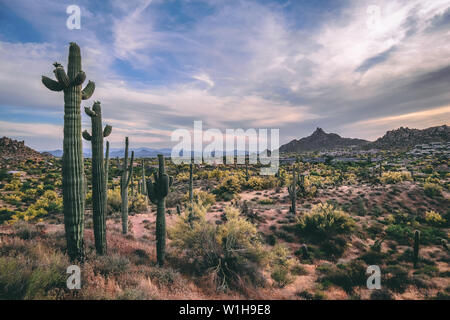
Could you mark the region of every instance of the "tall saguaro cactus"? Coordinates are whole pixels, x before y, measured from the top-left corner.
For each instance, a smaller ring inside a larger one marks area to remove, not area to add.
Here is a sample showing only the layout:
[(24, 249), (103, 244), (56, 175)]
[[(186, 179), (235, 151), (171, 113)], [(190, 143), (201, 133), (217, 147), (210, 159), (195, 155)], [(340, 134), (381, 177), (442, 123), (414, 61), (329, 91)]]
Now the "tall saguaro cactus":
[(128, 157), (129, 141), (127, 136), (125, 139), (125, 152), (123, 165), (122, 165), (120, 185), (121, 197), (122, 228), (123, 235), (128, 233), (128, 187), (130, 183), (133, 172), (134, 151), (132, 151), (131, 156), (130, 162), (128, 165)]
[(146, 188), (146, 184), (145, 167), (145, 161), (146, 160), (142, 159), (142, 176), (141, 187), (139, 192), (144, 195), (148, 194), (147, 193)]
[(157, 261), (159, 266), (163, 266), (165, 257), (165, 240), (166, 235), (165, 218), (165, 199), (169, 192), (169, 189), (173, 181), (172, 177), (165, 173), (165, 166), (164, 157), (161, 153), (158, 156), (159, 167), (158, 172), (154, 171), (154, 183), (150, 180), (147, 181), (147, 190), (148, 196), (151, 202), (157, 205), (156, 230)]
[(102, 123), (102, 119), (101, 106), (99, 101), (95, 101), (91, 111), (91, 109), (85, 106), (85, 112), (91, 119), (92, 135), (85, 130), (82, 135), (84, 139), (91, 142), (92, 148), (92, 194), (93, 220), (96, 252), (101, 255), (106, 254), (107, 250), (106, 229), (107, 194), (107, 182), (106, 180), (107, 174), (105, 170), (103, 148), (103, 138), (109, 136), (113, 128), (107, 124), (103, 130)]
[(86, 100), (91, 97), (95, 89), (95, 83), (90, 81), (83, 90), (82, 85), (86, 78), (86, 74), (81, 70), (81, 58), (80, 49), (77, 44), (72, 42), (69, 47), (68, 70), (67, 75), (61, 64), (54, 62), (55, 67), (54, 72), (57, 81), (51, 79), (42, 75), (42, 82), (50, 91), (63, 91), (64, 95), (64, 127), (63, 150), (62, 178), (63, 198), (63, 207), (65, 228), (68, 254), (71, 260), (83, 260), (84, 256), (84, 242), (83, 238), (84, 230), (84, 208), (85, 204), (84, 169), (81, 132), (81, 117), (80, 110), (81, 100)]

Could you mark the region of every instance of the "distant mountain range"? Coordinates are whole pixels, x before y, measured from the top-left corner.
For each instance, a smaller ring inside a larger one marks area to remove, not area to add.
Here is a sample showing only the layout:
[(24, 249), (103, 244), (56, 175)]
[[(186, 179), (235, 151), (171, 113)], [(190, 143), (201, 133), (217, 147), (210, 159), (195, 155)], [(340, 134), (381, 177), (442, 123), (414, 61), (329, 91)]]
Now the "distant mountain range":
[(419, 144), (424, 144), (434, 142), (450, 142), (450, 126), (444, 125), (420, 130), (418, 129), (411, 129), (402, 127), (398, 129), (389, 131), (383, 136), (372, 142), (361, 139), (343, 138), (337, 134), (324, 132), (322, 128), (317, 128), (312, 135), (298, 140), (293, 140), (286, 144), (282, 145), (279, 149), (280, 153), (321, 151), (322, 150), (333, 150), (352, 146), (356, 148), (367, 149), (407, 149)]
[(427, 144), (433, 142), (450, 142), (450, 127), (446, 125), (441, 125), (443, 126), (431, 127), (423, 130), (406, 128), (402, 127), (398, 129), (389, 131), (382, 137), (373, 142), (366, 147), (380, 149), (406, 149), (419, 144)]
[[(166, 156), (170, 156), (172, 150), (168, 148), (156, 149), (142, 147), (137, 149), (130, 148), (128, 152), (134, 151), (135, 158), (148, 158), (155, 157), (159, 154), (162, 154)], [(114, 158), (118, 157), (123, 158), (125, 150), (122, 148), (110, 148), (110, 158)], [(52, 155), (55, 157), (62, 157), (63, 151), (59, 149), (57, 150), (45, 151), (41, 153), (47, 153)], [(90, 158), (92, 155), (90, 150), (85, 149), (83, 154), (85, 158)]]
[(326, 133), (322, 128), (317, 128), (310, 136), (302, 138), (298, 140), (293, 140), (287, 144), (283, 145), (279, 148), (280, 153), (308, 152), (313, 151), (327, 150), (345, 147), (356, 146), (361, 146), (370, 142), (362, 139), (343, 138), (337, 134), (333, 133)]
[[(383, 136), (373, 142), (361, 139), (347, 138), (343, 138), (337, 134), (333, 133), (326, 133), (323, 129), (318, 128), (310, 136), (302, 138), (298, 140), (294, 140), (280, 147), (280, 153), (287, 153), (306, 152), (326, 150), (333, 150), (341, 148), (353, 147), (359, 149), (380, 149), (385, 150), (408, 149), (420, 144), (425, 144), (433, 142), (441, 142), (445, 143), (450, 142), (450, 127), (445, 125), (420, 130), (418, 129), (411, 129), (402, 127), (398, 129), (389, 131)], [(62, 157), (62, 150), (44, 151), (40, 153), (26, 146), (24, 141), (17, 141), (6, 137), (0, 138), (0, 163), (15, 161), (32, 160), (42, 160), (51, 157)], [(155, 149), (143, 147), (129, 150), (135, 152), (135, 158), (145, 158), (156, 157), (159, 153), (167, 156), (171, 156), (171, 149), (167, 148)], [(123, 157), (124, 153), (124, 149), (120, 148), (112, 148), (110, 151), (110, 158)], [(90, 150), (85, 150), (84, 157), (88, 158), (91, 157)], [(235, 154), (248, 154), (247, 152), (235, 150)]]

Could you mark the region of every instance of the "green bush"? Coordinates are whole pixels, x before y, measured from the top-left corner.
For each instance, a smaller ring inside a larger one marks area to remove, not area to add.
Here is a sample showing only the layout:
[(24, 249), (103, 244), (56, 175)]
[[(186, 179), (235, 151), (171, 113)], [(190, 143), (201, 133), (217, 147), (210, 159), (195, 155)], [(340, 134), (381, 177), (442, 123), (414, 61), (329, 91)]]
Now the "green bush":
[(364, 263), (358, 260), (354, 260), (347, 264), (329, 265), (328, 267), (319, 269), (319, 270), (323, 275), (319, 278), (320, 282), (327, 284), (333, 284), (342, 288), (348, 293), (353, 293), (354, 288), (358, 286), (362, 286), (366, 285), (366, 267)]
[[(196, 189), (197, 190), (193, 190), (193, 200), (198, 203), (202, 203), (203, 205), (208, 207), (215, 204), (216, 200), (216, 198), (214, 194), (208, 193), (208, 192)], [(183, 200), (186, 204), (189, 200), (189, 194), (188, 192), (184, 195)]]
[(228, 177), (224, 179), (220, 185), (213, 191), (219, 199), (226, 201), (228, 201), (234, 199), (235, 195), (241, 191), (241, 185), (238, 177), (234, 176), (228, 176)]
[(432, 183), (428, 182), (424, 184), (423, 188), (424, 192), (427, 196), (432, 197), (441, 196), (442, 194), (442, 187), (439, 185), (435, 183)]
[(218, 226), (206, 220), (206, 210), (203, 205), (194, 203), (193, 207), (178, 218), (175, 224), (168, 230), (169, 236), (172, 240), (171, 244), (179, 251), (197, 262), (195, 266), (197, 274), (208, 274), (212, 275), (218, 288), (223, 290), (229, 287), (242, 288), (245, 284), (264, 285), (264, 279), (260, 271), (266, 263), (267, 255), (260, 238), (256, 227), (244, 218), (240, 216), (237, 208), (229, 207), (225, 208), (226, 222)]
[(355, 222), (349, 215), (329, 204), (319, 204), (313, 206), (308, 213), (298, 218), (297, 223), (298, 228), (302, 234), (311, 235), (320, 238), (330, 238), (340, 234), (350, 235), (355, 229)]

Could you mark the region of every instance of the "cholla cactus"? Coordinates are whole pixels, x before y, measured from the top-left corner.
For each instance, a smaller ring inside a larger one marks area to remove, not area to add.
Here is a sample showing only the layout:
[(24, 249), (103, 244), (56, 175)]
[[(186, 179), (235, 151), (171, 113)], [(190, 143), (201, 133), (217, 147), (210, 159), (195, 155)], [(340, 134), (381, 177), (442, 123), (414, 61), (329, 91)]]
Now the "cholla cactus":
[(166, 235), (165, 216), (165, 199), (169, 192), (169, 189), (173, 182), (173, 178), (165, 173), (165, 163), (163, 154), (159, 154), (158, 157), (159, 167), (158, 172), (154, 171), (154, 183), (150, 180), (147, 181), (147, 188), (148, 196), (151, 202), (157, 205), (156, 230), (157, 261), (159, 266), (163, 266), (165, 257), (165, 239)]
[(128, 234), (128, 187), (130, 183), (133, 173), (134, 150), (133, 152), (132, 150), (130, 163), (128, 165), (128, 159), (129, 141), (127, 136), (125, 139), (125, 152), (124, 159), (121, 171), (120, 190), (121, 188), (121, 198), (122, 202), (121, 203), (122, 225), (122, 230), (123, 234)]
[(68, 75), (60, 63), (54, 62), (55, 67), (54, 72), (57, 81), (51, 79), (42, 75), (42, 83), (49, 89), (53, 91), (63, 91), (64, 95), (64, 124), (63, 157), (62, 171), (63, 207), (65, 228), (68, 254), (71, 260), (84, 260), (84, 216), (85, 200), (84, 165), (82, 148), (81, 127), (81, 117), (80, 110), (81, 100), (85, 100), (90, 98), (95, 90), (95, 83), (90, 81), (84, 89), (81, 87), (86, 78), (86, 74), (81, 69), (81, 58), (80, 49), (77, 44), (72, 42), (69, 48)]
[(93, 106), (92, 110), (86, 107), (85, 112), (91, 119), (92, 131), (92, 135), (85, 130), (82, 135), (84, 139), (91, 142), (92, 148), (92, 196), (93, 218), (95, 244), (97, 253), (101, 255), (106, 254), (107, 250), (106, 229), (107, 194), (107, 175), (104, 164), (103, 143), (103, 138), (109, 136), (113, 128), (107, 124), (103, 130), (102, 123), (102, 119), (101, 106), (99, 101), (96, 101)]

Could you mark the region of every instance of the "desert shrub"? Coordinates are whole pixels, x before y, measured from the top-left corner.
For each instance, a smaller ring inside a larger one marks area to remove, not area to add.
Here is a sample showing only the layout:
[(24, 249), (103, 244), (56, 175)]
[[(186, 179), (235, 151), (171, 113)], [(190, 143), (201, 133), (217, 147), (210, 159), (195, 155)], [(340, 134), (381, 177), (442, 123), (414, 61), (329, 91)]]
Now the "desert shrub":
[(442, 187), (439, 185), (435, 183), (432, 183), (428, 182), (423, 185), (423, 189), (425, 194), (430, 197), (434, 197), (442, 195)]
[(5, 184), (3, 190), (8, 191), (19, 191), (22, 185), (20, 179), (12, 179), (10, 183)]
[(429, 224), (435, 226), (442, 226), (446, 224), (446, 220), (438, 213), (434, 211), (430, 210), (432, 211), (427, 211), (425, 214), (425, 221)]
[(354, 287), (358, 286), (362, 286), (366, 284), (366, 267), (364, 263), (358, 260), (354, 260), (349, 263), (345, 264), (331, 265), (325, 268), (321, 268), (320, 271), (322, 275), (319, 279), (319, 281), (325, 284), (333, 284), (342, 288), (348, 293), (353, 293)]
[(67, 258), (59, 252), (49, 248), (45, 248), (40, 245), (17, 241), (10, 242), (6, 241), (1, 244), (2, 257), (0, 255), (0, 299), (52, 299), (57, 297), (51, 295), (55, 292), (64, 290), (66, 286), (66, 268), (69, 264)]
[(173, 227), (169, 228), (169, 236), (172, 240), (171, 244), (182, 253), (196, 262), (196, 272), (203, 275), (208, 274), (213, 276), (218, 289), (225, 289), (229, 287), (241, 288), (247, 284), (262, 285), (264, 281), (260, 270), (265, 264), (267, 255), (262, 244), (256, 227), (244, 218), (239, 216), (238, 208), (230, 207), (225, 208), (226, 221), (218, 226), (206, 220), (206, 210), (203, 205), (194, 203), (192, 209), (180, 216)]
[(44, 216), (48, 214), (57, 214), (62, 212), (62, 199), (56, 192), (51, 190), (47, 190), (41, 197), (24, 212), (18, 212), (11, 217), (10, 223), (13, 224), (20, 220), (30, 221), (39, 220)]
[(2, 198), (6, 203), (14, 205), (19, 205), (21, 202), (22, 204), (22, 199), (20, 193), (19, 194), (15, 193), (10, 193), (12, 194), (6, 194), (2, 196)]
[(268, 198), (264, 198), (264, 199), (259, 200), (259, 204), (263, 205), (267, 205), (274, 204), (274, 200)]
[(323, 204), (321, 203), (312, 207), (309, 212), (297, 219), (297, 225), (299, 230), (302, 234), (311, 235), (320, 238), (330, 238), (334, 236), (343, 234), (350, 235), (355, 229), (355, 222), (350, 216), (341, 210), (338, 209), (329, 204)]
[(407, 287), (411, 284), (411, 279), (408, 274), (408, 270), (405, 268), (398, 265), (390, 265), (392, 266), (387, 266), (382, 274), (382, 283), (384, 283), (384, 286), (388, 288), (393, 291), (401, 293), (405, 291)]
[(131, 212), (135, 213), (139, 213), (147, 211), (148, 207), (147, 202), (148, 204), (147, 196), (142, 194), (139, 194), (139, 193), (132, 197), (132, 198), (130, 202), (129, 208)]
[[(216, 199), (215, 195), (202, 190), (194, 189), (193, 192), (193, 200), (198, 203), (202, 203), (203, 205), (208, 207), (216, 203)], [(188, 192), (184, 195), (183, 200), (186, 204), (189, 200), (189, 192)]]
[(257, 191), (269, 189), (276, 187), (278, 184), (278, 182), (276, 178), (272, 176), (261, 177), (253, 176), (248, 181), (244, 183), (244, 186), (249, 189)]
[(252, 176), (254, 177), (250, 177), (250, 179), (245, 183), (246, 188), (253, 190), (262, 190), (264, 189), (263, 184), (263, 179), (260, 177)]
[(107, 192), (107, 213), (110, 214), (121, 211), (121, 199), (120, 190), (121, 189), (117, 188), (115, 189), (109, 189)]
[(373, 300), (394, 300), (394, 298), (392, 294), (389, 290), (385, 289), (382, 289), (378, 290), (373, 290), (370, 296), (370, 299)]
[(296, 261), (290, 257), (290, 253), (288, 248), (284, 245), (278, 243), (273, 249), (270, 254), (271, 254), (271, 265), (272, 269), (271, 278), (274, 280), (278, 287), (283, 287), (293, 282), (293, 278), (290, 273), (291, 269), (296, 265)]
[(236, 194), (240, 192), (241, 190), (241, 185), (238, 177), (234, 176), (228, 176), (228, 177), (224, 179), (220, 185), (213, 191), (215, 193), (218, 198), (223, 200), (228, 201), (234, 198)]
[(0, 209), (0, 224), (2, 224), (10, 220), (12, 216), (16, 213), (14, 210), (11, 210), (7, 208), (4, 208)]
[(382, 177), (381, 175), (380, 181), (384, 184), (395, 184), (404, 181), (413, 179), (411, 177), (411, 173), (406, 171), (402, 172), (394, 172), (390, 171), (388, 172), (383, 172)]
[(39, 235), (37, 228), (33, 225), (27, 222), (23, 221), (20, 221), (14, 224), (14, 234), (20, 238), (24, 240), (32, 239)]
[(106, 277), (112, 275), (118, 275), (127, 271), (129, 267), (130, 263), (129, 258), (125, 257), (118, 254), (109, 254), (111, 255), (102, 256), (98, 257), (95, 261), (94, 268), (95, 271)]
[(159, 287), (164, 288), (183, 288), (187, 282), (182, 278), (180, 273), (170, 268), (154, 268), (148, 273), (153, 282), (155, 282)]

